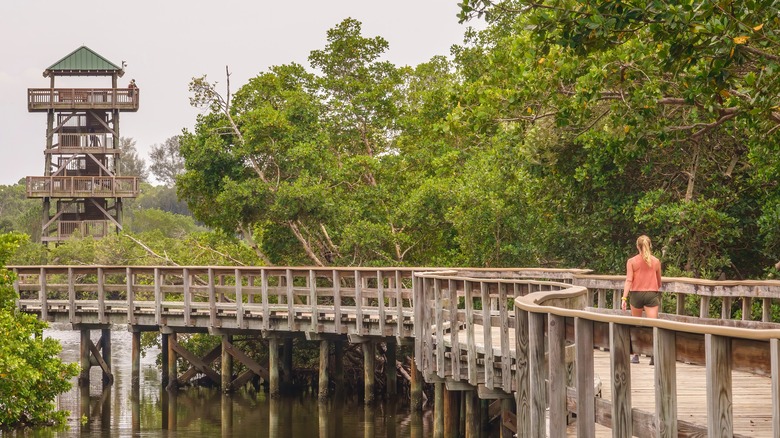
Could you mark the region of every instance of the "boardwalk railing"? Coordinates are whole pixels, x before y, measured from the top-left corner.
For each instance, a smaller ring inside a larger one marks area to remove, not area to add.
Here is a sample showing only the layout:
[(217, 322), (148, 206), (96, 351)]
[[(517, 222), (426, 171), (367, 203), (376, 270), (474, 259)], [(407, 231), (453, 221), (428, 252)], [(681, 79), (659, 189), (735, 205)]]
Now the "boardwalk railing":
[(29, 266), (12, 268), (19, 276), (16, 287), (20, 295), (19, 308), (24, 311), (38, 313), (46, 320), (84, 325), (129, 324), (158, 329), (165, 326), (182, 331), (247, 330), (268, 330), (381, 336), (409, 337), (413, 336), (412, 268), (300, 268), (213, 267)]
[[(773, 435), (780, 436), (780, 324), (768, 322), (772, 302), (780, 298), (780, 282), (711, 282), (689, 279), (663, 278), (663, 289), (680, 303), (690, 294), (702, 308), (688, 311), (706, 316), (719, 300), (726, 319), (685, 316), (686, 305), (676, 305), (679, 314), (662, 314), (659, 319), (635, 318), (613, 307), (623, 288), (622, 277), (584, 275), (582, 271), (388, 268), (16, 266), (19, 308), (50, 321), (68, 322), (86, 329), (114, 324), (132, 324), (136, 330), (228, 333), (249, 330), (334, 334), (367, 337), (415, 338), (415, 361), (427, 381), (476, 389), (481, 398), (514, 398), (517, 405), (517, 435), (526, 436), (565, 436), (568, 415), (576, 413), (578, 437), (594, 437), (596, 425), (613, 429), (613, 436), (736, 436), (734, 408), (739, 405), (731, 380), (734, 372), (763, 376), (772, 393), (760, 407)], [(706, 381), (706, 416), (702, 419), (678, 418), (679, 407), (690, 402), (677, 399), (677, 367), (700, 366)], [(631, 403), (631, 352), (654, 356), (654, 411), (640, 410)], [(594, 387), (596, 353), (609, 359), (609, 392), (599, 398)], [(738, 301), (742, 301), (743, 315), (761, 314), (763, 321), (729, 319)]]
[[(619, 298), (625, 278), (582, 275), (570, 275), (572, 284), (560, 282), (491, 278), (464, 275), (464, 271), (417, 273), (417, 302), (426, 304), (416, 312), (417, 360), (427, 381), (465, 382), (485, 393), (498, 390), (513, 394), (517, 403), (517, 436), (524, 436), (565, 436), (568, 413), (577, 413), (577, 436), (595, 436), (595, 424), (613, 428), (613, 436), (701, 436), (720, 437), (734, 436), (732, 371), (743, 371), (771, 377), (771, 417), (774, 436), (780, 435), (780, 325), (766, 322), (694, 318), (682, 315), (663, 315), (658, 319), (634, 318), (619, 310), (591, 307), (596, 302), (605, 304), (607, 292)], [(727, 303), (758, 298), (766, 310), (780, 295), (780, 282), (712, 282), (684, 279), (664, 279), (664, 288), (680, 298), (687, 294), (696, 294), (708, 313), (711, 298)], [(706, 424), (694, 424), (678, 418), (676, 362), (704, 365), (706, 376), (707, 405)], [(655, 360), (655, 412), (645, 412), (632, 407), (630, 352), (652, 354)], [(597, 397), (594, 385), (594, 352), (598, 347), (609, 351), (611, 399)], [(576, 364), (574, 378), (567, 375), (572, 357)], [(595, 293), (582, 285), (600, 288)]]

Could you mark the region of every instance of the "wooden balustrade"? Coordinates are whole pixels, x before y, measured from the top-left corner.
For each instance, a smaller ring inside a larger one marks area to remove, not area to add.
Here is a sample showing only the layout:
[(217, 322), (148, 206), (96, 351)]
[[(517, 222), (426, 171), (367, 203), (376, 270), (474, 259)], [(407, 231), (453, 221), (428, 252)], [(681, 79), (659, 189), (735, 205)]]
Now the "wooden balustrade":
[[(731, 372), (737, 371), (772, 377), (771, 411), (774, 435), (780, 435), (780, 366), (778, 354), (779, 324), (753, 321), (708, 319), (665, 313), (658, 319), (634, 318), (628, 313), (605, 306), (604, 292), (622, 291), (624, 278), (571, 274), (572, 283), (461, 276), (459, 272), (416, 273), (418, 286), (416, 302), (425, 304), (415, 323), (418, 358), (424, 376), (430, 381), (461, 381), (480, 388), (495, 388), (514, 395), (517, 403), (517, 436), (565, 436), (568, 413), (577, 413), (577, 436), (594, 436), (596, 424), (612, 428), (618, 436), (668, 436), (682, 434), (701, 436), (740, 436), (733, 431)], [(727, 301), (761, 299), (768, 303), (780, 297), (780, 282), (711, 282), (693, 279), (663, 278), (664, 290), (679, 296), (690, 294)], [(695, 424), (677, 417), (678, 409), (675, 365), (679, 362), (701, 366), (706, 374), (707, 424)], [(655, 361), (655, 412), (634, 409), (630, 398), (630, 348), (634, 353), (653, 354)], [(609, 352), (611, 375), (611, 400), (595, 396), (594, 352), (601, 348)], [(567, 348), (575, 349), (576, 377), (567, 385)], [(583, 285), (597, 288), (595, 294)]]
[[(687, 296), (698, 296), (698, 315), (688, 315), (703, 318), (732, 319), (732, 305), (740, 301), (741, 319), (745, 321), (752, 320), (753, 305), (761, 307), (761, 322), (780, 322), (772, 320), (771, 304), (780, 297), (777, 292), (780, 287), (780, 281), (717, 281), (687, 278), (663, 277), (661, 290), (665, 292), (665, 299), (675, 299), (675, 314), (686, 316), (685, 301)], [(620, 309), (625, 276), (587, 275), (575, 275), (573, 277), (573, 283), (588, 288), (593, 297), (589, 301), (590, 305), (600, 308)], [(721, 311), (716, 315), (710, 315), (710, 304), (714, 301), (719, 301)]]
[(23, 311), (38, 312), (47, 319), (78, 324), (101, 324), (105, 323), (151, 325), (198, 329), (272, 330), (402, 337), (412, 337), (412, 269), (370, 268), (346, 269), (342, 268), (170, 267), (104, 267), (46, 266), (42, 267), (13, 267), (20, 277), (17, 286), (20, 297), (19, 306)]
[(83, 109), (133, 111), (138, 111), (140, 93), (140, 89), (118, 88), (42, 88), (38, 89), (28, 89), (28, 111), (32, 112), (53, 110), (74, 110)]
[(139, 192), (138, 178), (133, 176), (27, 176), (26, 181), (26, 187), (27, 197), (137, 197)]

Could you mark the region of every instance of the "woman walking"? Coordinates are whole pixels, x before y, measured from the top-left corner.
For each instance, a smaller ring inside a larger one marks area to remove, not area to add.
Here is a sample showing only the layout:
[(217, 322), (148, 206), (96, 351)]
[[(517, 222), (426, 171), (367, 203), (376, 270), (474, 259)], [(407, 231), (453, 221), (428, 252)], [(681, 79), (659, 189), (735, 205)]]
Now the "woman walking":
[[(649, 236), (643, 235), (637, 239), (636, 244), (638, 254), (628, 259), (626, 267), (626, 279), (622, 299), (622, 309), (626, 310), (627, 302), (629, 303), (632, 316), (641, 317), (643, 313), (649, 318), (657, 318), (661, 299), (660, 287), (661, 283), (661, 261), (652, 254), (652, 244)], [(632, 357), (631, 363), (639, 363), (639, 357), (637, 353)], [(654, 362), (651, 356), (650, 365)]]

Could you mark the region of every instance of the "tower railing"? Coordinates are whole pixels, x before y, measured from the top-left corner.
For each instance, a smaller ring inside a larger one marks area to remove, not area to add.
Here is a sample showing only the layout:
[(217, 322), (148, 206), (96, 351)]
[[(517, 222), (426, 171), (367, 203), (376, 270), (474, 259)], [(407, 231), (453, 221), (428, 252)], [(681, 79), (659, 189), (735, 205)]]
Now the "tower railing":
[(98, 109), (103, 110), (138, 111), (140, 90), (131, 88), (37, 88), (28, 90), (28, 110), (32, 112), (36, 111), (59, 110)]

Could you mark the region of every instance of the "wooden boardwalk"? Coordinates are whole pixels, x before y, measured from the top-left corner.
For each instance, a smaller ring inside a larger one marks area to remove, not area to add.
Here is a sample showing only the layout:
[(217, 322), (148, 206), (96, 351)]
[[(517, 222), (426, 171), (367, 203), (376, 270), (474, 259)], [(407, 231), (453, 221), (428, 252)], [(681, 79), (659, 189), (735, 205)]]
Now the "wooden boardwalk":
[[(618, 435), (655, 436), (715, 437), (780, 436), (780, 325), (771, 319), (773, 302), (780, 300), (780, 282), (713, 282), (685, 279), (664, 279), (664, 286), (677, 304), (678, 314), (662, 314), (659, 319), (635, 318), (615, 308), (624, 280), (620, 277), (595, 276), (558, 270), (416, 270), (412, 268), (338, 268), (33, 266), (12, 268), (22, 276), (15, 284), (20, 310), (37, 314), (47, 321), (69, 322), (82, 333), (82, 373), (88, 373), (93, 358), (110, 378), (110, 325), (126, 324), (133, 333), (134, 364), (139, 354), (141, 331), (160, 332), (168, 353), (162, 377), (183, 382), (200, 371), (228, 391), (238, 387), (254, 374), (269, 380), (272, 394), (278, 386), (280, 359), (280, 345), (297, 337), (320, 342), (320, 395), (327, 394), (330, 342), (361, 343), (365, 365), (365, 394), (373, 394), (375, 344), (384, 342), (395, 351), (395, 344), (415, 345), (411, 398), (416, 410), (421, 404), (421, 379), (465, 396), (466, 418), (479, 418), (474, 397), (491, 400), (491, 407), (500, 404), (502, 429), (517, 428), (518, 436), (544, 437), (546, 414), (550, 435), (611, 436), (614, 428)], [(269, 371), (234, 348), (231, 336), (247, 334), (264, 338), (269, 343)], [(178, 345), (177, 333), (207, 332), (222, 337), (222, 344), (200, 359)], [(232, 382), (230, 369), (214, 370), (219, 356), (223, 365), (239, 360), (250, 369)], [(646, 355), (655, 352), (658, 366), (629, 363), (629, 348)], [(686, 294), (699, 298), (700, 317), (687, 316), (683, 305)], [(455, 421), (437, 409), (436, 424), (446, 432)], [(177, 376), (176, 357), (185, 358), (192, 366), (183, 376)], [(89, 339), (89, 330), (103, 331), (103, 338), (94, 346)], [(729, 319), (736, 303), (742, 303), (742, 320)], [(755, 304), (761, 306), (761, 322), (749, 319)], [(710, 318), (711, 303), (722, 308), (722, 318)], [(579, 416), (575, 425), (566, 427), (566, 416), (573, 412)], [(466, 436), (476, 436), (476, 426), (473, 421), (467, 423)], [(516, 409), (502, 402), (514, 397)], [(600, 382), (600, 395), (595, 393), (594, 382)]]
[[(732, 374), (733, 396), (733, 429), (735, 434), (753, 437), (772, 437), (772, 404), (770, 378), (733, 370)], [(706, 374), (703, 366), (677, 363), (677, 387), (678, 419), (690, 423), (707, 424), (707, 413)], [(655, 410), (654, 366), (649, 365), (649, 358), (642, 356), (639, 364), (631, 364), (631, 394), (633, 407), (650, 412)], [(612, 385), (610, 379), (610, 353), (596, 350), (594, 356), (594, 369), (596, 376), (600, 377), (602, 385), (602, 398), (612, 400)], [(597, 425), (597, 437), (612, 437), (611, 429)]]

